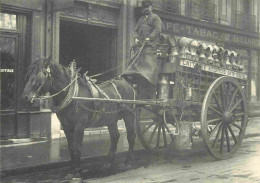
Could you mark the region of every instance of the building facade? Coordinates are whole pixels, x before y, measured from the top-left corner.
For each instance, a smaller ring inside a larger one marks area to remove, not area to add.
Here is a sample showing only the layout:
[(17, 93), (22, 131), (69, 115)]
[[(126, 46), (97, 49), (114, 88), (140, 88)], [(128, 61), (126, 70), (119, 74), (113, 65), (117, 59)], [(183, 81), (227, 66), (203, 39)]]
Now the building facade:
[[(37, 57), (47, 57), (52, 56), (52, 61), (66, 66), (75, 59), (78, 66), (82, 68), (83, 72), (89, 71), (90, 76), (114, 68), (118, 69), (97, 78), (100, 81), (107, 80), (123, 72), (125, 68), (125, 61), (131, 56), (130, 49), (133, 44), (133, 32), (136, 22), (140, 15), (141, 0), (10, 0), (1, 0), (0, 5), (1, 10), (0, 19), (1, 73), (1, 139), (16, 138), (36, 138), (45, 137), (52, 138), (59, 137), (60, 125), (54, 114), (50, 112), (48, 101), (39, 101), (30, 106), (20, 99), (25, 82), (25, 78), (28, 67)], [(163, 22), (163, 32), (179, 37), (185, 36), (214, 45), (218, 45), (237, 52), (241, 54), (249, 79), (249, 112), (251, 116), (260, 114), (260, 76), (259, 67), (260, 59), (259, 44), (260, 2), (256, 0), (155, 0), (154, 5), (154, 12), (160, 16)]]

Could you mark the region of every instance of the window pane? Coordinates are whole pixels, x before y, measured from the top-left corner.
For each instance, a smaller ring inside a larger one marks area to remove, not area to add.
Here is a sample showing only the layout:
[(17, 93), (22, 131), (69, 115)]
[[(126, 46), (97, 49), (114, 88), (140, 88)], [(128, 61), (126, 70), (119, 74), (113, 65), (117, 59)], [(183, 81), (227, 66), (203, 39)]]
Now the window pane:
[(16, 15), (3, 13), (0, 13), (0, 28), (5, 29), (16, 30), (17, 27), (15, 26), (17, 26), (16, 21)]
[(1, 63), (0, 74), (0, 78), (1, 84), (0, 89), (1, 101), (0, 108), (1, 110), (14, 109), (15, 105), (14, 85), (15, 85), (15, 57), (15, 40), (12, 38), (8, 38), (0, 37), (0, 53), (1, 51), (0, 57)]

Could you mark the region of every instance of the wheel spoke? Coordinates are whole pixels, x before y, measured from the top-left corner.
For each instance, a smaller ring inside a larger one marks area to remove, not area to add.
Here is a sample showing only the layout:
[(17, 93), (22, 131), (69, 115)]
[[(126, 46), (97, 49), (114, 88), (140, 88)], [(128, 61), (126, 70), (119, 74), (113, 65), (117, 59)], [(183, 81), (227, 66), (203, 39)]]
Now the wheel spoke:
[(217, 119), (208, 120), (207, 123), (210, 124), (215, 122), (220, 121), (223, 119), (221, 118), (215, 118)]
[(156, 123), (156, 125), (148, 141), (148, 143), (151, 143), (152, 140), (156, 131), (158, 127), (158, 123)]
[(231, 87), (231, 83), (229, 82), (227, 82), (226, 93), (226, 99), (225, 103), (226, 101), (226, 105), (227, 109), (226, 107), (227, 110), (229, 105), (230, 99)]
[(229, 112), (232, 113), (230, 112), (234, 112), (233, 111), (243, 100), (243, 98), (242, 98), (237, 102), (236, 103)]
[(229, 110), (231, 106), (231, 104), (232, 104), (235, 97), (238, 91), (238, 89), (237, 87), (233, 94), (231, 100), (228, 105), (228, 108), (227, 109)]
[(220, 91), (221, 99), (222, 103), (223, 111), (226, 110), (226, 105), (225, 100), (226, 102), (225, 97), (224, 87), (222, 83), (220, 86), (221, 93)]
[(173, 134), (172, 133), (164, 120), (163, 121), (164, 125), (167, 131), (170, 135), (172, 140), (174, 140)]
[(224, 124), (222, 127), (221, 135), (221, 139), (220, 152), (222, 154), (224, 143)]
[(230, 126), (229, 124), (228, 127), (228, 128), (232, 136), (235, 143), (236, 145), (237, 143), (237, 139), (231, 127)]
[(158, 149), (160, 144), (160, 140), (161, 128), (162, 126), (160, 122), (158, 130), (157, 139), (156, 148)]
[(244, 112), (240, 113), (234, 114), (235, 117), (242, 116), (244, 116), (246, 114)]
[(221, 131), (222, 125), (223, 124), (221, 124), (218, 129), (218, 131), (213, 144), (213, 148), (215, 148), (215, 146), (219, 137)]
[(223, 110), (217, 98), (215, 93), (213, 93), (213, 97), (216, 102), (216, 103), (221, 111), (223, 112)]
[(162, 124), (162, 130), (163, 134), (164, 142), (165, 147), (167, 147), (167, 141), (165, 129), (164, 124)]
[(229, 124), (231, 124), (239, 129), (241, 130), (239, 131), (243, 131), (243, 128), (236, 124), (232, 122)]
[(230, 151), (230, 143), (228, 133), (227, 127), (225, 125), (225, 133), (227, 145), (227, 149), (229, 153)]
[(154, 123), (150, 123), (142, 132), (142, 134), (146, 133), (148, 130), (149, 129), (157, 122), (152, 122)]
[(216, 131), (222, 123), (218, 123), (214, 128), (209, 135), (209, 140), (212, 136)]
[(218, 110), (211, 106), (209, 106), (209, 109), (211, 109), (221, 116), (222, 118), (222, 113), (218, 111)]
[(227, 82), (227, 94), (228, 96), (231, 92), (231, 82)]

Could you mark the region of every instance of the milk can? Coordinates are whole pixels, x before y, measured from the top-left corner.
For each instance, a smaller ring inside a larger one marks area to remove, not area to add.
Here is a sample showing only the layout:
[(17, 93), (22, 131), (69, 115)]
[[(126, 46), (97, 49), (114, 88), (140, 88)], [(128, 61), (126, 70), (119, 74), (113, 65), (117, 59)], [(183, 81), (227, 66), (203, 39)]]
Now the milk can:
[(158, 99), (169, 99), (170, 89), (170, 85), (169, 78), (167, 74), (162, 74), (161, 73), (160, 78), (158, 82), (158, 89), (157, 93), (158, 91), (157, 95)]

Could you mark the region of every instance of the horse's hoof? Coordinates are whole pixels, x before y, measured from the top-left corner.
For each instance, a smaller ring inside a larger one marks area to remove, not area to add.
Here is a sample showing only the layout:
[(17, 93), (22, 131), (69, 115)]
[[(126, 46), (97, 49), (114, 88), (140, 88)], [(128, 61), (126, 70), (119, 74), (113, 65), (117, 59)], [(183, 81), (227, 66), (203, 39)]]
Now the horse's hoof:
[(67, 174), (64, 178), (64, 180), (72, 180), (74, 176), (72, 175), (74, 174)]
[(110, 163), (106, 163), (101, 166), (101, 170), (106, 170), (111, 168), (112, 166), (112, 164)]
[(128, 170), (132, 169), (134, 167), (133, 164), (126, 163), (125, 165), (125, 169)]
[(72, 183), (82, 183), (82, 179), (80, 178), (71, 178), (73, 179), (69, 182)]
[(80, 172), (76, 171), (78, 172), (74, 172), (73, 177), (74, 178), (81, 178), (81, 170)]

